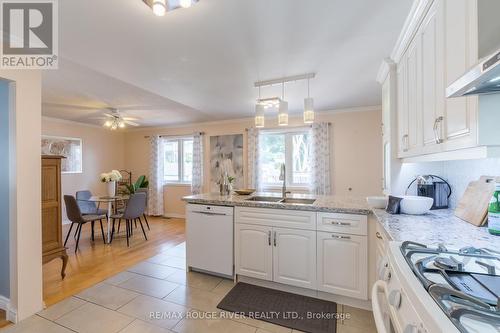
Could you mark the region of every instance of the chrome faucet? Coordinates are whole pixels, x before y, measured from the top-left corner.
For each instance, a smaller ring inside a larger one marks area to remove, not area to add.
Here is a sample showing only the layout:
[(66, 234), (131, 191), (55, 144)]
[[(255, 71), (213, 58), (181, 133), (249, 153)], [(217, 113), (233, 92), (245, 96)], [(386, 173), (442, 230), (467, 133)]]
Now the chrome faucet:
[(282, 181), (283, 181), (282, 192), (282, 198), (285, 199), (287, 194), (292, 193), (289, 191), (287, 191), (286, 186), (286, 170), (285, 163), (282, 163), (280, 169), (280, 173), (279, 180)]

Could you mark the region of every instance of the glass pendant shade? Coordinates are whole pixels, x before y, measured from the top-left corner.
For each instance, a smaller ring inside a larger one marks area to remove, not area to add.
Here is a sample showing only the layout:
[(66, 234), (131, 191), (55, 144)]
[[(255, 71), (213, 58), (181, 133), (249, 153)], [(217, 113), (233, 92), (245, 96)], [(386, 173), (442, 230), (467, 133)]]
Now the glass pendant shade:
[(288, 126), (288, 102), (284, 101), (281, 101), (279, 105), (278, 121), (278, 125), (281, 126)]
[(153, 13), (157, 16), (164, 16), (166, 12), (166, 0), (154, 0), (153, 3), (152, 7)]
[(191, 7), (192, 3), (192, 1), (190, 0), (180, 0), (179, 3), (182, 8), (187, 8)]
[(258, 128), (263, 128), (265, 125), (265, 119), (264, 112), (265, 106), (259, 103), (257, 104), (256, 105), (255, 123), (255, 127)]
[(314, 122), (315, 117), (314, 106), (314, 99), (309, 97), (304, 99), (304, 113), (303, 115), (304, 119), (304, 123), (309, 124)]

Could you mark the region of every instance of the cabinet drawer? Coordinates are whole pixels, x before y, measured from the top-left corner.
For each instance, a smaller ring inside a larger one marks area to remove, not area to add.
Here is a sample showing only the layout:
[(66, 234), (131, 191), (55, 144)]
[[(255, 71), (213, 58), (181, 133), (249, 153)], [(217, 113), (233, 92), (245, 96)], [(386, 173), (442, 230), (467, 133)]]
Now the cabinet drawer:
[(235, 212), (235, 223), (240, 223), (278, 227), (290, 228), (308, 230), (316, 230), (316, 213), (304, 211), (279, 209), (259, 208), (236, 207)]
[(317, 224), (317, 230), (322, 231), (358, 235), (367, 235), (367, 216), (365, 215), (344, 214), (330, 213), (318, 213)]

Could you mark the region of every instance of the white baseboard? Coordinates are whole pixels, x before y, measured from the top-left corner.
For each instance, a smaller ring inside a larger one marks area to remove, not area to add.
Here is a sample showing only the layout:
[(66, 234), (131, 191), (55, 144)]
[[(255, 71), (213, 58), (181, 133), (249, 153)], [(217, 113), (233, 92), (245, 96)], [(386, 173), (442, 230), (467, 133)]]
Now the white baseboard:
[(164, 217), (173, 218), (185, 219), (185, 215), (184, 214), (170, 213), (166, 213), (165, 212)]
[(11, 307), (10, 303), (10, 299), (0, 295), (0, 309), (4, 310), (6, 313), (6, 319), (11, 322), (13, 323), (17, 323), (17, 311)]

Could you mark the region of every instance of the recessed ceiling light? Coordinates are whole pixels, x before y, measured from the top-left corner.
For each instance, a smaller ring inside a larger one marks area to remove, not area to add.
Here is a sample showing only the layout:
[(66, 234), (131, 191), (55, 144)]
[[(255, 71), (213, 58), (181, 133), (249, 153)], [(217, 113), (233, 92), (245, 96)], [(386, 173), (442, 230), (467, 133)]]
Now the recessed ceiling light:
[(192, 3), (192, 1), (190, 0), (180, 0), (179, 3), (182, 8), (187, 8), (191, 7)]

